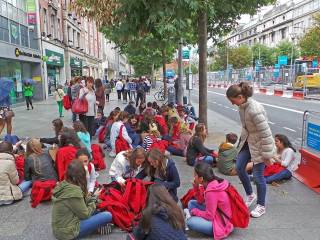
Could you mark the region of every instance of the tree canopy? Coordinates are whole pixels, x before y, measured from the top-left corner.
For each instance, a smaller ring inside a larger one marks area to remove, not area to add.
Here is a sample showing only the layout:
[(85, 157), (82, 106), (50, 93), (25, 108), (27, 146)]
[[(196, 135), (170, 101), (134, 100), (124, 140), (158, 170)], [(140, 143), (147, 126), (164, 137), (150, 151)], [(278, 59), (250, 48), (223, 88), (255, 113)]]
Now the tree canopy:
[(302, 56), (315, 56), (319, 57), (320, 55), (320, 43), (319, 45), (320, 39), (320, 14), (316, 14), (313, 19), (314, 21), (314, 26), (307, 31), (305, 35), (300, 39), (299, 44), (301, 51)]

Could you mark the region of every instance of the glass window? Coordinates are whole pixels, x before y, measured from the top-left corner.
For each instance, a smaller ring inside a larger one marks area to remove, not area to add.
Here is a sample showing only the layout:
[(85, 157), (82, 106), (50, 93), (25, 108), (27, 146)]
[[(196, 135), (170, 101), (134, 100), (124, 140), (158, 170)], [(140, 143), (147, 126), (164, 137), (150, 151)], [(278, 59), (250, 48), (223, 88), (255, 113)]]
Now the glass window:
[(0, 40), (4, 41), (9, 42), (9, 34), (8, 19), (3, 17), (0, 17)]
[(18, 9), (16, 7), (12, 7), (12, 19), (16, 21), (20, 21), (21, 16), (18, 16)]
[(5, 17), (7, 17), (7, 3), (5, 1), (1, 0), (0, 3), (0, 14)]
[(20, 35), (19, 26), (16, 22), (10, 21), (10, 31), (11, 39), (11, 43), (20, 45)]
[(26, 26), (20, 25), (21, 37), (21, 44), (22, 46), (29, 47), (28, 34), (28, 28)]
[(12, 0), (12, 5), (15, 7), (17, 7), (17, 0)]
[(12, 19), (12, 5), (8, 4), (7, 5), (7, 10), (8, 18), (11, 19)]
[(30, 48), (35, 49), (39, 49), (38, 43), (37, 34), (36, 28), (32, 30), (30, 28), (29, 32), (30, 44)]

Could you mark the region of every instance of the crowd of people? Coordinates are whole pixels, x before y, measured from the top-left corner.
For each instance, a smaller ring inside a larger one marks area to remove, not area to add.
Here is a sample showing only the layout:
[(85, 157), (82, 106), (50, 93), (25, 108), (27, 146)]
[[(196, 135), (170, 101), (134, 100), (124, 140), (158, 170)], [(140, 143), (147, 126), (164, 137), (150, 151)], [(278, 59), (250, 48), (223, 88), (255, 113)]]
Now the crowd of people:
[[(54, 236), (58, 239), (69, 239), (80, 238), (97, 231), (101, 233), (107, 224), (115, 220), (112, 212), (99, 210), (99, 197), (103, 190), (102, 183), (96, 183), (99, 174), (94, 163), (95, 156), (92, 145), (98, 140), (103, 148), (113, 159), (109, 171), (110, 178), (106, 182), (115, 182), (125, 188), (127, 179), (139, 179), (151, 181), (153, 185), (149, 186), (145, 209), (140, 213), (140, 221), (135, 224), (130, 235), (131, 239), (187, 239), (186, 228), (219, 239), (226, 238), (236, 227), (231, 219), (233, 213), (232, 202), (227, 192), (230, 182), (215, 175), (215, 168), (223, 175), (233, 176), (238, 175), (246, 193), (244, 203), (249, 208), (257, 199), (257, 205), (250, 213), (252, 217), (259, 217), (266, 213), (266, 184), (291, 178), (293, 172), (297, 169), (299, 162), (295, 157), (295, 150), (286, 136), (278, 134), (273, 137), (268, 124), (266, 113), (262, 105), (252, 98), (252, 88), (246, 83), (232, 85), (225, 94), (231, 103), (238, 106), (242, 127), (240, 141), (235, 133), (227, 133), (225, 141), (216, 149), (206, 148), (207, 129), (204, 123), (199, 123), (192, 105), (165, 104), (160, 107), (157, 102), (146, 102), (146, 93), (150, 90), (150, 86), (145, 79), (110, 82), (103, 84), (101, 80), (88, 77), (76, 77), (71, 81), (66, 94), (59, 85), (54, 96), (59, 108), (59, 116), (62, 117), (62, 103), (67, 95), (72, 105), (78, 99), (86, 99), (87, 111), (80, 114), (72, 112), (73, 127), (66, 127), (60, 117), (52, 121), (53, 137), (20, 141), (11, 135), (11, 131), (7, 131), (7, 136), (0, 144), (0, 205), (8, 205), (20, 200), (31, 187), (34, 192), (34, 188), (39, 182), (53, 181), (52, 192), (52, 227)], [(177, 190), (180, 186), (180, 175), (172, 155), (184, 157), (186, 164), (194, 168), (193, 187), (195, 194), (184, 211), (180, 206)], [(12, 118), (13, 112), (7, 99), (0, 100), (0, 131)], [(105, 116), (105, 103), (110, 100), (110, 93), (116, 88), (118, 99), (128, 103), (123, 110), (118, 106)], [(17, 165), (17, 157), (24, 157), (23, 167)], [(253, 191), (251, 184), (252, 178), (257, 186), (257, 195)]]

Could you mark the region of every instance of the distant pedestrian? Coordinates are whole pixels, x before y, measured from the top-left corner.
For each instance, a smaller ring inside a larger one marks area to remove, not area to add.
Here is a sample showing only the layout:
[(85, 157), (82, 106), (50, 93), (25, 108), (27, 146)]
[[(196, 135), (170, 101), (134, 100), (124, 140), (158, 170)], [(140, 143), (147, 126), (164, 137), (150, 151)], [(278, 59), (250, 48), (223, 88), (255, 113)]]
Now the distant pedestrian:
[(0, 103), (0, 134), (1, 134), (5, 126), (7, 126), (7, 134), (10, 135), (11, 135), (12, 131), (12, 120), (14, 116), (14, 113), (12, 109), (11, 110), (11, 105), (9, 92), (5, 95), (7, 96), (1, 96)]
[(96, 99), (98, 106), (98, 108), (102, 114), (104, 114), (105, 100), (105, 92), (104, 87), (102, 83), (101, 79), (96, 79), (95, 82), (95, 89)]
[[(82, 87), (80, 83), (81, 83), (81, 77), (75, 77), (74, 80), (74, 85), (71, 86), (71, 92), (72, 102), (73, 104), (74, 100), (78, 98), (79, 96), (80, 90)], [(72, 113), (72, 118), (73, 122), (76, 121), (77, 118), (77, 114), (76, 113)]]
[(105, 91), (106, 101), (109, 102), (110, 100), (110, 93), (112, 92), (112, 88), (111, 83), (107, 80), (106, 84), (105, 85)]
[(130, 101), (136, 101), (136, 80), (131, 80), (129, 83), (129, 87), (130, 95), (129, 94)]
[(124, 103), (127, 103), (128, 101), (128, 97), (130, 98), (129, 82), (129, 79), (127, 79), (124, 84), (123, 93), (123, 97)]
[(124, 87), (122, 81), (120, 80), (118, 80), (115, 87), (117, 92), (118, 97), (118, 101), (122, 100), (121, 99), (121, 95), (123, 87)]
[(65, 93), (64, 93), (62, 85), (58, 85), (54, 93), (55, 98), (58, 105), (59, 116), (62, 117), (63, 117), (63, 98), (65, 95)]
[(133, 115), (136, 114), (136, 109), (134, 105), (134, 102), (132, 101), (130, 101), (128, 105), (124, 108), (124, 111), (128, 113), (129, 115)]
[(29, 106), (32, 108), (30, 109), (34, 109), (32, 102), (32, 98), (34, 93), (34, 89), (33, 85), (29, 83), (25, 83), (23, 87), (23, 91), (26, 102), (27, 108), (27, 110), (30, 110)]
[[(252, 87), (248, 83), (242, 82), (238, 84), (230, 86), (225, 94), (231, 103), (239, 107), (239, 113), (242, 126), (242, 131), (238, 151), (239, 151), (236, 162), (236, 166), (237, 172), (245, 190), (247, 196), (246, 203), (249, 208), (257, 198), (257, 205), (251, 213), (251, 217), (259, 217), (266, 213), (265, 203), (266, 193), (266, 181), (264, 177), (264, 171), (266, 163), (269, 164), (271, 159), (275, 156), (276, 151), (275, 144), (268, 122), (266, 113), (262, 105), (258, 102), (252, 99), (253, 91)], [(253, 173), (257, 188), (257, 196), (253, 191), (249, 177), (246, 171), (246, 167), (249, 161), (254, 162)]]
[(144, 82), (140, 79), (137, 84), (136, 87), (137, 94), (136, 103), (136, 108), (139, 104), (139, 100), (140, 102), (140, 104), (144, 102), (145, 102), (145, 97), (144, 99), (145, 91), (145, 86)]

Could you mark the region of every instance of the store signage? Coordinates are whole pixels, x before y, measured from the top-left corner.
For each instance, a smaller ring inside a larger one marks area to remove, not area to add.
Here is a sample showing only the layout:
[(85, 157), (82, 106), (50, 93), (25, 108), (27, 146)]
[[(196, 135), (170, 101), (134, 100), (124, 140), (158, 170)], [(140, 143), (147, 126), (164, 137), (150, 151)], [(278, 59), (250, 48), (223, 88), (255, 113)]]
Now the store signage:
[(82, 60), (78, 58), (72, 58), (71, 56), (70, 61), (70, 66), (74, 68), (82, 68)]
[(45, 60), (46, 60), (47, 65), (51, 65), (63, 67), (64, 63), (64, 55), (60, 53), (59, 53), (46, 49), (45, 52), (46, 56)]
[(23, 51), (18, 48), (15, 48), (15, 56), (18, 57), (23, 56), (28, 57), (41, 59), (41, 56), (39, 54), (31, 53)]

